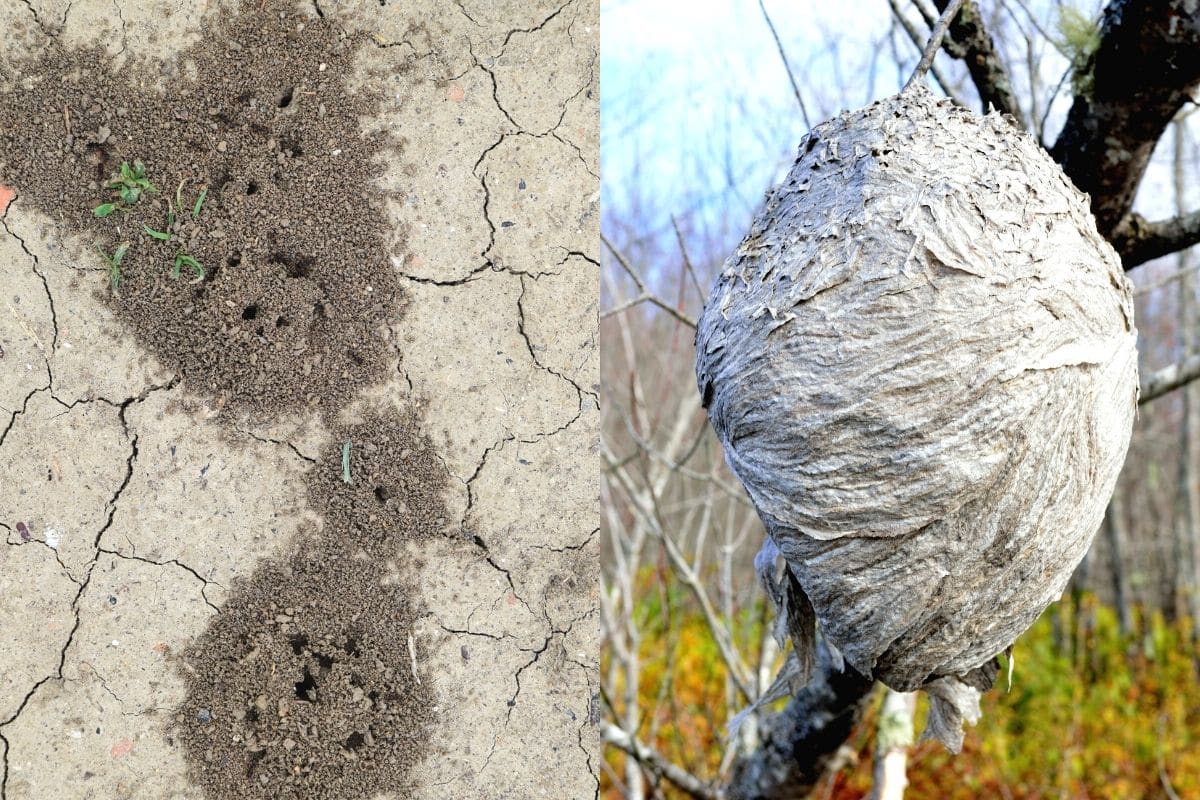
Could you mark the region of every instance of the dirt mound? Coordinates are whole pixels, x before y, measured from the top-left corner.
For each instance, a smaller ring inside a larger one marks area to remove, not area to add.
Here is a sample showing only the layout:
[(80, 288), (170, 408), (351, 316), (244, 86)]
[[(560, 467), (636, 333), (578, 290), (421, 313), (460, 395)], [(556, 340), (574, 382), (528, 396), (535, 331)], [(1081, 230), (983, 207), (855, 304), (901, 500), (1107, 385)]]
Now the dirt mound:
[(325, 524), (302, 535), (294, 551), (237, 583), (211, 626), (179, 656), (188, 691), (169, 734), (184, 745), (191, 776), (215, 800), (358, 797), (404, 786), (406, 773), (426, 752), (432, 696), (416, 679), (417, 652), (410, 635), (419, 604), (395, 565), (399, 541), (434, 536), (445, 527), (447, 470), (419, 429), (414, 411), (378, 413), (353, 426), (336, 423), (336, 412), (383, 376), (388, 353), (381, 328), (402, 312), (401, 292), (384, 243), (388, 232), (374, 183), (388, 141), (360, 134), (359, 117), (373, 115), (378, 98), (350, 91), (347, 82), (358, 41), (324, 19), (309, 19), (276, 9), (212, 21), (206, 37), (162, 69), (162, 85), (150, 89), (135, 80), (136, 67), (116, 75), (100, 50), (65, 51), (52, 39), (17, 79), (5, 75), (0, 109), (0, 179), (70, 232), (96, 239), (111, 272), (103, 291), (145, 346), (186, 378), (189, 389), (255, 415), (313, 406), (333, 431), (333, 443), (309, 472), (309, 498)]
[(187, 378), (189, 387), (259, 412), (321, 401), (335, 385), (342, 400), (381, 378), (385, 353), (379, 327), (397, 310), (400, 289), (384, 243), (381, 206), (373, 189), (387, 140), (361, 134), (358, 117), (371, 115), (379, 99), (346, 85), (360, 41), (330, 23), (280, 11), (213, 20), (208, 36), (163, 67), (158, 81), (146, 81), (146, 67), (129, 67), (117, 74), (101, 49), (65, 50), (51, 38), (41, 58), (15, 78), (6, 77), (0, 110), (0, 176), (69, 232), (85, 234), (108, 259), (122, 251), (112, 275), (117, 307), (149, 349)]
[(447, 476), (446, 468), (429, 441), (419, 431), (417, 417), (411, 412), (398, 411), (387, 415), (375, 414), (358, 424), (334, 427), (336, 450), (324, 456), (319, 467), (309, 474), (308, 491), (310, 506), (321, 514), (327, 527), (337, 530), (341, 537), (375, 556), (387, 558), (395, 552), (397, 541), (439, 535), (447, 523), (443, 492)]
[(415, 679), (418, 653), (410, 636), (419, 609), (394, 562), (398, 541), (437, 535), (447, 522), (441, 492), (447, 474), (410, 414), (373, 415), (359, 424), (335, 427), (334, 441), (308, 476), (310, 504), (324, 516), (324, 530), (308, 532), (288, 558), (262, 567), (236, 587), (211, 626), (181, 654), (190, 692), (174, 721), (173, 733), (187, 746), (194, 779), (214, 798), (360, 798), (403, 785), (406, 773), (424, 754), (425, 729), (431, 722), (432, 694)]
[(206, 632), (183, 656), (193, 669), (189, 694), (178, 715), (176, 733), (188, 747), (193, 777), (211, 797), (332, 798), (365, 797), (401, 786), (409, 769), (419, 760), (433, 702), (427, 687), (417, 683), (410, 634), (414, 611), (402, 587), (379, 562), (330, 538), (312, 536), (287, 561), (262, 567), (236, 592)]

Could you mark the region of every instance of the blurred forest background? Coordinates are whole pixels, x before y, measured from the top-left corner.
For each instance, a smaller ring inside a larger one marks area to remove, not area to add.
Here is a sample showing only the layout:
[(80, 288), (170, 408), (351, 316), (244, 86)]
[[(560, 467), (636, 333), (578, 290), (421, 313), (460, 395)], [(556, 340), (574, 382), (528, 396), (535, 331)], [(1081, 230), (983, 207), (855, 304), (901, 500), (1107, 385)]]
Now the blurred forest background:
[[(759, 726), (753, 718), (732, 742), (725, 739), (725, 723), (767, 687), (781, 659), (752, 561), (764, 536), (756, 514), (725, 462), (699, 403), (693, 372), (693, 322), (725, 257), (738, 245), (767, 187), (784, 175), (808, 126), (897, 91), (912, 71), (936, 11), (927, 0), (851, 0), (835, 4), (731, 0), (724, 2), (605, 0), (602, 6), (603, 297), (601, 327), (604, 425), (602, 722), (606, 742), (602, 798), (722, 798), (736, 766), (759, 746)], [(1200, 384), (1191, 384), (1142, 404), (1125, 469), (1101, 531), (1064, 597), (1017, 643), (1011, 691), (1001, 683), (984, 697), (984, 716), (957, 758), (926, 741), (907, 750), (908, 798), (1200, 798)], [(1011, 95), (1033, 135), (1050, 145), (1064, 124), (1089, 48), (1094, 48), (1102, 5), (1070, 0), (980, 0), (976, 6), (1011, 81)], [(1133, 270), (1142, 379), (1200, 352), (1197, 291), (1200, 252), (1195, 248), (1147, 262)], [(1180, 113), (1159, 142), (1133, 208), (1158, 220), (1200, 208), (1200, 117), (1193, 102)], [(814, 798), (878, 797), (875, 750), (885, 692), (881, 691), (815, 785)], [(979, 94), (964, 62), (940, 53), (930, 85), (979, 111)]]

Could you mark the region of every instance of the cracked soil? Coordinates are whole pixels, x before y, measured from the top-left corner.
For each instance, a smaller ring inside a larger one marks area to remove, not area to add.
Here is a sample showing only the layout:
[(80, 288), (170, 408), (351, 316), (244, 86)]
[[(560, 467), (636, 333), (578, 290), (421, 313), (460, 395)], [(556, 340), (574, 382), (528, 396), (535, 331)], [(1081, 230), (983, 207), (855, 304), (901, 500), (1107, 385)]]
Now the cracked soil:
[[(597, 502), (593, 463), (597, 445), (598, 5), (594, 2), (198, 2), (172, 0), (20, 0), (0, 8), (0, 441), (0, 798), (575, 798), (596, 797)], [(113, 196), (105, 184), (136, 158), (159, 189), (102, 219), (92, 209)], [(117, 278), (100, 258), (131, 242)], [(178, 253), (194, 256), (200, 271), (170, 275)]]

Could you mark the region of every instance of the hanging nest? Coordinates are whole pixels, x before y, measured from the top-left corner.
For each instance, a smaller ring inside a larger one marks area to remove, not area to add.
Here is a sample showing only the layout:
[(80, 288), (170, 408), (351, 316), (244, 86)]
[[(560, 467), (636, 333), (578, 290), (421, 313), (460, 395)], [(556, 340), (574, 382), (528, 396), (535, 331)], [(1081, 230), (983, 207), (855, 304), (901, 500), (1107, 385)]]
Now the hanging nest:
[(792, 689), (807, 679), (817, 629), (851, 666), (901, 692), (925, 688), (931, 699), (929, 731), (955, 752), (962, 744), (962, 721), (977, 718), (979, 693), (991, 687), (1002, 654), (1059, 595), (1093, 539), (1126, 453), (1137, 402), (1136, 343), (1131, 290), (1115, 251), (1097, 232), (1087, 201), (1037, 143), (998, 113), (981, 117), (934, 96), (920, 83), (898, 95), (819, 125), (806, 137), (789, 175), (773, 192), (714, 287), (698, 326), (696, 373), (704, 404), (732, 469), (749, 493), (789, 572), (777, 583), (769, 546), (759, 564), (795, 648)]

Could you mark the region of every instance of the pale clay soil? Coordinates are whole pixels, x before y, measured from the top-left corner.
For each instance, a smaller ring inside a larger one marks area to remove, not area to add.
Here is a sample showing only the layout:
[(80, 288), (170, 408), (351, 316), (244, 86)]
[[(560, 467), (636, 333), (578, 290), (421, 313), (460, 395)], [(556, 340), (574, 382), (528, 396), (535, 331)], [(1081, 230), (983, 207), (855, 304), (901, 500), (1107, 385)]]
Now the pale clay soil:
[[(356, 72), (385, 95), (379, 117), (360, 122), (406, 140), (382, 179), (405, 312), (382, 333), (389, 349), (388, 381), (346, 401), (345, 422), (360, 419), (383, 400), (421, 409), (420, 428), (448, 472), (444, 535), (406, 542), (377, 566), (420, 598), (410, 668), (432, 702), (428, 754), (387, 798), (591, 798), (597, 794), (597, 447), (598, 3), (318, 2), (295, 7), (370, 35)], [(297, 532), (321, 524), (304, 487), (333, 436), (313, 413), (234, 416), (150, 355), (100, 293), (108, 279), (87, 238), (66, 236), (16, 190), (0, 229), (0, 520), (0, 718), (3, 800), (202, 798), (188, 778), (185, 751), (169, 727), (186, 694), (179, 656), (207, 630), (236, 582), (295, 545)], [(155, 86), (159, 64), (198, 39), (218, 4), (143, 0), (31, 0), (0, 5), (0, 70), (49, 34), (69, 48), (101, 44), (121, 68)]]

